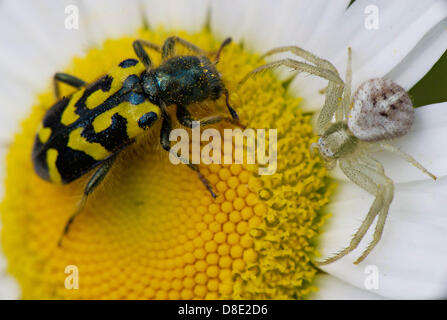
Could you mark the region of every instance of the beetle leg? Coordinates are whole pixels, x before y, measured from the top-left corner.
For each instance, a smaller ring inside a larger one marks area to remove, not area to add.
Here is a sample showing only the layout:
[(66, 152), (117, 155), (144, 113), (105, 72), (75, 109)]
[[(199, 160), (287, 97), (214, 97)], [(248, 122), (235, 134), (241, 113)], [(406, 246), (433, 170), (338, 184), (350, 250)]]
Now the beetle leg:
[(230, 38), (226, 38), (221, 44), (216, 54), (214, 64), (216, 64), (219, 62), (221, 51), (222, 53), (223, 48), (231, 43), (232, 39)]
[(145, 42), (141, 40), (135, 40), (133, 43), (133, 47), (134, 51), (138, 58), (143, 64), (145, 66), (146, 70), (149, 70), (151, 66), (151, 60), (148, 54), (144, 48), (144, 46), (148, 46), (152, 48), (154, 47), (152, 46), (156, 46), (149, 42)]
[[(165, 150), (171, 153), (171, 145), (169, 139), (170, 132), (172, 131), (171, 120), (169, 116), (162, 111), (163, 119), (161, 131), (160, 136), (160, 143)], [(204, 185), (210, 193), (213, 198), (216, 198), (216, 195), (213, 190), (209, 182), (203, 175), (200, 171), (197, 165), (189, 163), (189, 161), (181, 158), (178, 154), (173, 154), (178, 158), (186, 165), (197, 173), (199, 178)]]
[(169, 140), (169, 136), (172, 129), (172, 126), (170, 117), (162, 112), (162, 124), (160, 136), (160, 143), (163, 148), (164, 149), (169, 152), (171, 148), (171, 145)]
[(141, 45), (148, 48), (152, 49), (160, 53), (161, 53), (161, 47), (158, 45), (146, 40), (141, 39), (135, 40), (139, 42), (140, 42)]
[(83, 196), (75, 212), (71, 215), (66, 224), (63, 232), (59, 240), (58, 245), (60, 248), (64, 236), (68, 233), (69, 229), (73, 222), (75, 218), (84, 208), (88, 197), (102, 182), (112, 166), (116, 158), (116, 155), (114, 155), (109, 158), (103, 162), (103, 163), (96, 171), (92, 176), (88, 182), (84, 190)]
[(194, 127), (191, 122), (196, 121), (200, 122), (200, 126), (202, 127), (213, 124), (223, 121), (226, 121), (239, 127), (245, 130), (245, 126), (241, 124), (239, 120), (237, 119), (226, 117), (219, 115), (215, 115), (204, 118), (198, 120), (194, 120), (189, 112), (185, 107), (181, 106), (177, 106), (176, 115), (179, 122), (184, 126), (190, 128)]
[(238, 120), (239, 120), (239, 117), (236, 112), (231, 106), (229, 102), (229, 94), (227, 89), (225, 87), (224, 92), (224, 93), (226, 100), (226, 105), (233, 119)]
[(192, 122), (197, 120), (192, 118), (192, 117), (189, 111), (183, 106), (177, 105), (176, 112), (176, 116), (180, 124), (188, 128), (192, 128), (193, 127)]
[(60, 99), (59, 81), (60, 82), (67, 84), (76, 88), (79, 88), (87, 85), (87, 83), (81, 79), (78, 78), (74, 76), (64, 73), (55, 73), (53, 77), (54, 90), (55, 98)]
[(175, 53), (175, 46), (176, 44), (180, 44), (187, 48), (188, 49), (199, 55), (206, 55), (205, 51), (193, 44), (179, 37), (173, 36), (168, 38), (167, 38), (164, 43), (162, 49), (162, 60), (164, 61), (170, 57)]

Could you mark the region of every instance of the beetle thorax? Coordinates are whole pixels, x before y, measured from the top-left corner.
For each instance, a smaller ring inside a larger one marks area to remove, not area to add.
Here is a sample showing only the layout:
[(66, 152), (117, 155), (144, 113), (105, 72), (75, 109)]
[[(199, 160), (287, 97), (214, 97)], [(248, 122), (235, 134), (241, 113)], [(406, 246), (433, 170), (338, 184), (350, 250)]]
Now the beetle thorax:
[(143, 72), (141, 79), (142, 86), (145, 93), (149, 98), (149, 99), (152, 103), (159, 104), (159, 88), (156, 79), (152, 70), (148, 71), (150, 72)]
[(355, 151), (357, 144), (358, 139), (354, 137), (347, 127), (346, 123), (341, 122), (337, 122), (332, 125), (328, 128), (323, 136), (321, 136), (318, 142), (320, 151), (323, 156), (328, 159), (337, 159), (343, 156), (349, 155)]

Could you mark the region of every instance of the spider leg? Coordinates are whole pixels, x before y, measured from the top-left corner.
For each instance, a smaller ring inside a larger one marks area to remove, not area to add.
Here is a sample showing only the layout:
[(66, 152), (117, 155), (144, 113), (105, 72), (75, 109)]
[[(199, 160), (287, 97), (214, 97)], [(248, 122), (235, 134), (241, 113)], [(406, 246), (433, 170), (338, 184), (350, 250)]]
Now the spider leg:
[(360, 157), (360, 161), (364, 164), (368, 166), (373, 170), (375, 170), (380, 173), (384, 175), (385, 174), (383, 165), (377, 160), (374, 158), (370, 156), (365, 156), (367, 155)]
[(383, 186), (384, 198), (384, 205), (381, 211), (379, 212), (378, 219), (373, 236), (373, 239), (365, 250), (361, 255), (353, 264), (358, 264), (364, 260), (367, 256), (374, 248), (380, 240), (382, 235), (388, 213), (389, 206), (393, 198), (394, 192), (394, 185), (391, 179), (388, 178), (385, 174), (383, 166), (380, 162), (373, 158), (369, 156), (364, 156), (360, 158), (361, 163), (362, 162), (377, 173), (380, 179), (375, 180), (383, 180), (381, 186)]
[(411, 156), (402, 151), (390, 144), (386, 142), (380, 142), (380, 147), (385, 150), (390, 152), (400, 157), (414, 166), (429, 176), (434, 180), (438, 179), (437, 178), (436, 176), (431, 173)]
[(291, 59), (283, 59), (273, 62), (267, 63), (253, 70), (246, 75), (239, 83), (240, 86), (247, 81), (251, 77), (261, 72), (271, 69), (275, 69), (281, 66), (287, 67), (299, 72), (304, 72), (316, 75), (332, 82), (339, 83), (337, 84), (342, 85), (343, 83), (338, 74), (329, 69), (326, 69), (303, 62), (298, 61)]
[(352, 238), (348, 246), (333, 256), (317, 263), (319, 265), (323, 265), (331, 263), (343, 257), (357, 248), (359, 244), (374, 221), (378, 214), (380, 217), (373, 240), (361, 256), (355, 263), (358, 263), (366, 257), (379, 241), (382, 233), (388, 209), (393, 197), (393, 184), (391, 180), (381, 173), (381, 168), (376, 166), (370, 167), (375, 162), (373, 161), (366, 166), (357, 160), (340, 160), (340, 168), (349, 179), (356, 184), (376, 197), (361, 225)]
[(353, 264), (358, 264), (364, 260), (375, 247), (378, 243), (380, 241), (388, 214), (390, 204), (393, 198), (394, 191), (394, 187), (392, 182), (390, 179), (384, 186), (384, 206), (378, 215), (378, 219), (373, 236), (373, 240), (369, 243), (368, 247), (364, 250), (360, 257)]
[[(310, 62), (323, 69), (327, 69), (333, 71), (336, 75), (340, 75), (335, 67), (329, 60), (323, 59), (304, 49), (297, 46), (285, 46), (272, 49), (265, 54), (260, 58), (263, 59), (269, 56), (278, 53), (286, 52), (290, 52)], [(346, 75), (346, 81), (349, 88), (345, 88), (346, 99), (348, 100), (348, 106), (350, 101), (350, 95), (352, 74), (351, 59), (351, 48), (348, 48), (348, 61)], [(323, 95), (327, 89), (322, 89), (322, 93)]]
[(323, 69), (327, 69), (338, 75), (338, 71), (333, 65), (332, 63), (327, 60), (320, 58), (312, 53), (297, 46), (286, 46), (282, 47), (275, 48), (269, 51), (260, 58), (263, 59), (268, 56), (278, 53), (286, 52), (290, 52), (310, 62)]
[[(262, 56), (261, 59), (274, 54), (279, 53), (286, 52), (290, 52), (314, 64), (319, 68), (328, 70), (335, 74), (338, 78), (336, 82), (343, 86), (343, 81), (340, 79), (338, 71), (335, 67), (330, 61), (320, 58), (312, 53), (297, 46), (285, 46), (283, 47), (275, 48), (269, 51)], [(337, 121), (343, 120), (343, 116), (344, 102), (342, 108), (338, 108), (334, 107), (340, 102), (338, 100), (336, 105), (332, 103), (333, 108), (335, 108), (334, 112), (332, 108), (328, 108), (328, 104), (325, 103), (326, 110), (323, 112), (323, 116), (320, 120), (320, 128), (326, 128), (335, 112), (336, 120)], [(334, 96), (333, 90), (328, 87), (323, 90), (322, 94), (327, 93)], [(343, 95), (336, 93), (337, 99)], [(350, 87), (349, 89), (345, 89), (345, 94), (348, 90), (350, 92)], [(350, 94), (349, 94), (347, 99), (350, 99)], [(334, 100), (331, 96), (330, 101)], [(329, 116), (330, 114), (330, 118), (328, 121)], [(330, 81), (332, 79), (327, 79)]]
[(352, 51), (350, 47), (348, 49), (348, 57), (346, 71), (345, 80), (345, 84), (343, 94), (343, 99), (342, 104), (343, 108), (339, 109), (341, 114), (337, 115), (341, 119), (348, 119), (350, 107), (351, 99), (351, 95), (352, 73)]
[(330, 125), (332, 119), (338, 108), (341, 108), (340, 104), (341, 102), (343, 91), (343, 86), (330, 81), (327, 90), (324, 105), (319, 114), (317, 121), (317, 133), (322, 136), (326, 130)]
[(317, 121), (317, 133), (322, 135), (329, 125), (335, 113), (336, 116), (336, 120), (342, 120), (343, 106), (339, 109), (343, 95), (343, 88), (344, 84), (336, 68), (329, 61), (320, 58), (310, 52), (296, 46), (286, 46), (273, 49), (264, 54), (262, 58), (266, 57), (273, 54), (284, 52), (290, 52), (316, 65), (314, 65), (303, 62), (296, 61), (292, 59), (284, 59), (268, 63), (255, 69), (246, 75), (239, 83), (240, 86), (249, 78), (254, 75), (265, 70), (276, 68), (280, 66), (285, 66), (300, 72), (305, 72), (319, 76), (330, 81), (326, 91), (326, 96), (325, 103), (321, 111)]

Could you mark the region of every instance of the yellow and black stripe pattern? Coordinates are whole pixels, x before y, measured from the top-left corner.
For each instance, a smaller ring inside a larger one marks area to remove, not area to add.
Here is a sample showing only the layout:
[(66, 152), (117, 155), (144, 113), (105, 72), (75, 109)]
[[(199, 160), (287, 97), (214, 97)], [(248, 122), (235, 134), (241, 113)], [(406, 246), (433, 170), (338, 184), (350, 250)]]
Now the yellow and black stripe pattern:
[(48, 110), (37, 133), (33, 150), (32, 156), (35, 169), (39, 176), (46, 180), (58, 183), (68, 183), (78, 178), (132, 142), (134, 138), (142, 133), (160, 118), (160, 110), (158, 106), (149, 102), (143, 92), (139, 91), (140, 81), (140, 76), (146, 68), (136, 59), (128, 59), (123, 61), (106, 75), (88, 86), (77, 91), (69, 97), (65, 97), (60, 100)]

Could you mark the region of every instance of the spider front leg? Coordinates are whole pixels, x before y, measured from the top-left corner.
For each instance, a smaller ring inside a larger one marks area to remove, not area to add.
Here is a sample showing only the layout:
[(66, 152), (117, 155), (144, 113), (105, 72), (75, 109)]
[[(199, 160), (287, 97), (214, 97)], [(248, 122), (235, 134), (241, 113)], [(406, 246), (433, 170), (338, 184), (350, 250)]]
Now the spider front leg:
[(339, 112), (336, 111), (342, 108), (341, 102), (343, 91), (343, 86), (338, 84), (334, 82), (329, 82), (323, 107), (320, 112), (318, 117), (316, 127), (317, 125), (317, 133), (320, 135), (324, 135), (324, 134), (331, 123), (333, 116)]
[(380, 163), (374, 161), (370, 161), (366, 164), (361, 162), (361, 160), (340, 160), (340, 168), (349, 179), (356, 184), (376, 197), (367, 214), (364, 220), (359, 228), (352, 238), (349, 246), (339, 252), (335, 255), (321, 262), (316, 262), (317, 265), (325, 265), (333, 262), (343, 257), (357, 248), (359, 244), (371, 226), (378, 214), (380, 216), (376, 226), (373, 240), (362, 254), (354, 263), (358, 264), (370, 253), (380, 240), (390, 205), (393, 198), (394, 191), (393, 182), (381, 172), (383, 169)]
[(340, 121), (348, 119), (349, 112), (351, 100), (352, 65), (351, 48), (348, 48), (348, 57), (345, 81), (344, 87), (340, 87), (333, 83), (329, 83), (329, 84), (326, 90), (326, 96), (325, 103), (319, 115), (317, 122), (317, 130), (319, 134), (322, 134), (328, 127), (335, 113), (335, 120)]
[(279, 53), (286, 52), (290, 52), (297, 56), (298, 56), (314, 64), (318, 67), (322, 69), (326, 69), (330, 70), (337, 75), (339, 75), (337, 70), (332, 63), (327, 60), (320, 58), (312, 53), (297, 46), (286, 46), (282, 47), (275, 48), (265, 53), (261, 58), (262, 59), (268, 56)]
[(336, 121), (342, 120), (343, 109), (339, 109), (338, 107), (344, 108), (341, 104), (343, 95), (343, 90), (344, 84), (337, 70), (330, 62), (315, 55), (303, 49), (296, 46), (287, 46), (270, 50), (263, 57), (282, 52), (290, 52), (314, 64), (314, 65), (303, 62), (296, 61), (292, 59), (284, 59), (268, 63), (253, 70), (244, 77), (239, 83), (240, 86), (249, 78), (254, 75), (265, 70), (277, 68), (281, 66), (285, 66), (300, 72), (305, 72), (316, 75), (330, 81), (326, 91), (326, 99), (317, 121), (317, 134), (322, 135), (329, 126), (334, 114), (336, 115)]
[[(332, 96), (330, 97), (326, 96), (325, 104), (320, 114), (324, 113), (322, 117), (319, 121), (319, 126), (323, 131), (329, 124), (335, 113), (335, 121), (347, 120), (349, 112), (351, 100), (352, 67), (351, 48), (348, 48), (348, 56), (345, 79), (344, 87), (342, 91), (338, 88), (334, 87), (334, 84), (331, 89), (329, 86), (323, 91)], [(334, 69), (335, 67), (328, 62)], [(327, 61), (325, 60), (321, 59), (323, 61)]]
[(247, 74), (239, 83), (240, 86), (245, 82), (251, 77), (258, 73), (271, 69), (275, 69), (279, 67), (284, 66), (299, 72), (304, 72), (318, 76), (341, 85), (343, 82), (338, 75), (338, 73), (334, 73), (332, 70), (328, 69), (321, 68), (317, 66), (287, 58), (288, 59), (284, 59), (268, 63), (256, 68)]
[(343, 93), (342, 108), (340, 108), (340, 112), (337, 116), (338, 118), (347, 120), (348, 119), (351, 101), (351, 95), (352, 73), (352, 51), (350, 47), (348, 49), (348, 57), (346, 70), (345, 81), (344, 89)]

